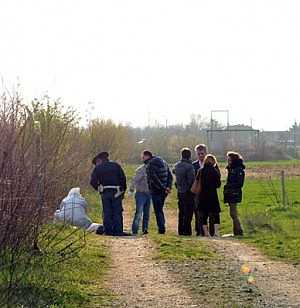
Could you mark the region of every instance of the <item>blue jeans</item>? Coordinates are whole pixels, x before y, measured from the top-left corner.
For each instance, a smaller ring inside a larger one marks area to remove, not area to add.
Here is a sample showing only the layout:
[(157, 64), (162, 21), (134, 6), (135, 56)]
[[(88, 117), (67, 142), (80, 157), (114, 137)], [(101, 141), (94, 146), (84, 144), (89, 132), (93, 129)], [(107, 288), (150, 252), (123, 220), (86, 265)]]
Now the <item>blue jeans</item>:
[(105, 190), (101, 195), (102, 202), (103, 208), (103, 219), (104, 231), (106, 235), (116, 235), (120, 236), (123, 235), (123, 214), (122, 199), (121, 197), (115, 198), (114, 195), (116, 194), (116, 190)]
[(154, 211), (155, 213), (158, 230), (158, 231), (160, 234), (164, 234), (166, 230), (165, 227), (165, 218), (163, 210), (164, 204), (166, 197), (165, 193), (160, 193), (162, 194), (152, 194), (152, 199)]
[(150, 211), (151, 196), (149, 193), (141, 192), (136, 192), (135, 196), (136, 204), (136, 210), (134, 218), (132, 225), (132, 232), (133, 234), (137, 234), (138, 232), (140, 221), (143, 215), (142, 230), (144, 232), (148, 230)]

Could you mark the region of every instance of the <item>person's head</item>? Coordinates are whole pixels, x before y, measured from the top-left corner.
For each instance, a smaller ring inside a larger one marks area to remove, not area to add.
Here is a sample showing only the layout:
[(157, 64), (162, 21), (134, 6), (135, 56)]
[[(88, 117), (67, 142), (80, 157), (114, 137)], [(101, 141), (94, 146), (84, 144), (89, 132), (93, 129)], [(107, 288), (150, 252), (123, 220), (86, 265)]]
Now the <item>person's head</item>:
[(103, 162), (108, 160), (109, 158), (109, 153), (107, 152), (102, 152), (100, 153), (93, 158), (92, 163), (96, 166), (102, 164)]
[(195, 148), (195, 150), (197, 157), (199, 161), (203, 162), (207, 153), (207, 148), (205, 144), (198, 144)]
[(204, 163), (206, 165), (216, 166), (217, 164), (217, 160), (215, 156), (211, 154), (208, 154), (205, 156)]
[(144, 160), (144, 162), (152, 158), (153, 156), (152, 152), (151, 152), (148, 150), (144, 150), (141, 154), (141, 158), (143, 162)]
[(229, 152), (228, 152), (226, 156), (227, 156), (228, 165), (230, 166), (236, 162), (236, 161), (241, 160), (242, 160), (242, 156), (239, 153), (231, 151)]
[(74, 196), (72, 195), (80, 196), (81, 195), (80, 192), (80, 188), (78, 187), (74, 188), (73, 188), (69, 191), (68, 196), (69, 197)]
[(191, 150), (188, 148), (183, 148), (181, 151), (181, 155), (182, 159), (189, 160), (191, 159), (191, 154), (192, 156)]

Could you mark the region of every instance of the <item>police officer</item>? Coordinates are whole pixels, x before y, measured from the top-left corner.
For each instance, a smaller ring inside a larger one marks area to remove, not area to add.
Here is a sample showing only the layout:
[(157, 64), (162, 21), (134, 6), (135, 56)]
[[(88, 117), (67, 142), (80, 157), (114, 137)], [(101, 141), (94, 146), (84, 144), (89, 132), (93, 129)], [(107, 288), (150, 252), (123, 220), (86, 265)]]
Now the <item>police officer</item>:
[(109, 152), (100, 152), (93, 160), (95, 167), (92, 173), (90, 183), (92, 187), (100, 193), (102, 201), (103, 211), (103, 219), (104, 231), (106, 235), (120, 236), (125, 235), (123, 231), (123, 212), (122, 201), (127, 187), (126, 182), (126, 177), (122, 168), (118, 163), (109, 160)]

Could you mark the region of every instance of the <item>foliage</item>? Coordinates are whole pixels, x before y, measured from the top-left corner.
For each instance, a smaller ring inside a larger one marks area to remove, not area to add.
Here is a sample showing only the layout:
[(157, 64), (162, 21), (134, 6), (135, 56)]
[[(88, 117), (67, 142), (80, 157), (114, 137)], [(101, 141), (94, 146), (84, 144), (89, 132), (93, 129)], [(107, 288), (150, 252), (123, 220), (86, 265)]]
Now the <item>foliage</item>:
[(5, 94), (1, 97), (0, 112), (0, 193), (1, 197), (0, 202), (0, 283), (2, 290), (0, 297), (0, 302), (9, 305), (14, 305), (14, 301), (17, 297), (19, 286), (28, 284), (32, 279), (31, 270), (44, 264), (48, 264), (49, 259), (53, 260), (55, 264), (76, 255), (85, 243), (83, 236), (69, 229), (48, 227), (48, 223), (63, 196), (70, 187), (75, 184), (79, 177), (78, 167), (81, 160), (73, 157), (74, 153), (80, 152), (75, 141), (80, 131), (76, 128), (77, 120), (73, 111), (64, 109), (59, 102), (51, 101), (46, 97), (38, 101), (25, 105), (16, 93), (12, 95)]

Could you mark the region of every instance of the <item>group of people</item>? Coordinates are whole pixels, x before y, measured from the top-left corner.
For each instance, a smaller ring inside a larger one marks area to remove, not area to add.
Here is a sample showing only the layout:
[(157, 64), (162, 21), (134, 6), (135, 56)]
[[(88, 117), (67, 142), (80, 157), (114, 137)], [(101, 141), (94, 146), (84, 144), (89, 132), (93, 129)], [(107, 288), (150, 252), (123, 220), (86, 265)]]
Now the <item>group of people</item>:
[[(136, 207), (132, 225), (132, 235), (138, 234), (140, 224), (142, 220), (142, 233), (147, 235), (149, 226), (151, 202), (153, 206), (159, 235), (164, 234), (166, 230), (166, 222), (164, 212), (165, 201), (172, 188), (174, 173), (176, 180), (175, 185), (177, 190), (178, 204), (178, 235), (192, 235), (192, 220), (195, 215), (195, 229), (196, 235), (209, 236), (219, 236), (220, 216), (221, 209), (217, 190), (221, 185), (221, 173), (214, 155), (208, 154), (205, 144), (199, 144), (194, 148), (198, 159), (192, 163), (192, 151), (188, 148), (182, 148), (181, 153), (181, 159), (176, 163), (172, 173), (166, 161), (147, 150), (142, 152), (141, 157), (143, 164), (138, 167), (129, 187), (129, 195), (134, 194)], [(95, 167), (91, 176), (91, 184), (95, 190), (99, 191), (102, 201), (104, 234), (118, 236), (128, 235), (123, 230), (123, 209), (122, 202), (127, 189), (126, 176), (121, 166), (116, 162), (109, 160), (109, 153), (101, 152), (92, 160)], [(224, 202), (229, 205), (230, 215), (233, 221), (233, 235), (244, 235), (237, 211), (237, 204), (242, 201), (242, 191), (245, 175), (245, 168), (241, 154), (230, 151), (227, 155), (228, 164), (226, 168), (228, 173), (226, 183), (224, 187)]]

